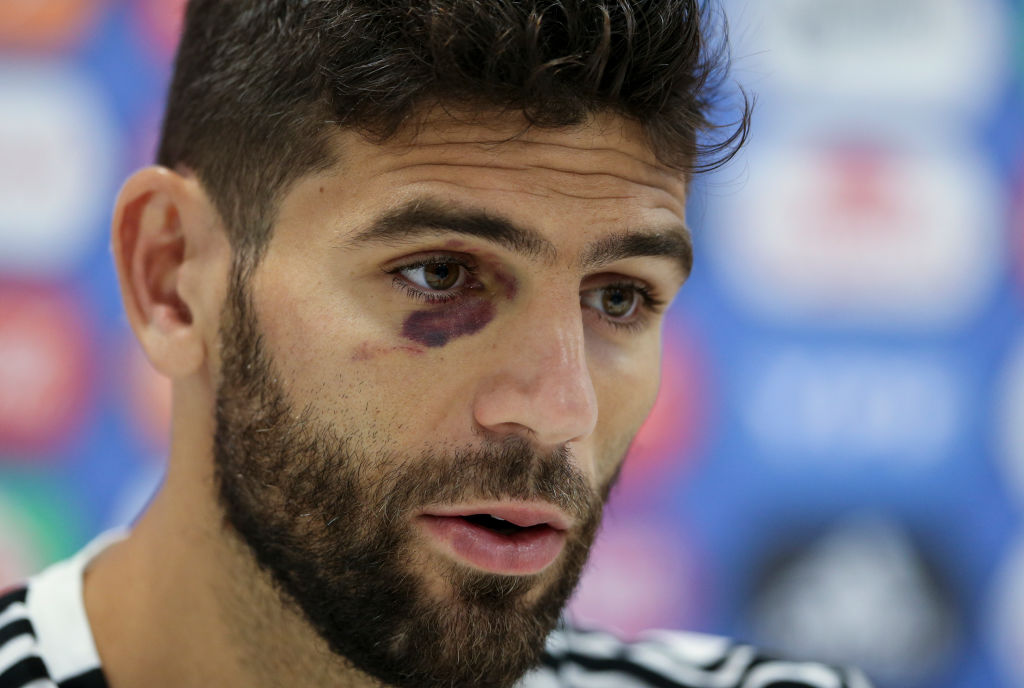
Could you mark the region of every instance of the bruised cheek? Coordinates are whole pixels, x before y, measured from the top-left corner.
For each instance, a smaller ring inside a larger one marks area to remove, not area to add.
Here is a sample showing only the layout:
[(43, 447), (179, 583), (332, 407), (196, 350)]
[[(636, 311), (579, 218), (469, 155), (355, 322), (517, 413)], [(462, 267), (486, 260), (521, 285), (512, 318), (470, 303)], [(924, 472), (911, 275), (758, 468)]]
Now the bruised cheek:
[(428, 347), (441, 347), (449, 343), (452, 339), (477, 333), (489, 324), (495, 316), (495, 308), (491, 302), (483, 299), (473, 299), (464, 302), (427, 311), (421, 311), (410, 314), (403, 323), (402, 335), (409, 340)]

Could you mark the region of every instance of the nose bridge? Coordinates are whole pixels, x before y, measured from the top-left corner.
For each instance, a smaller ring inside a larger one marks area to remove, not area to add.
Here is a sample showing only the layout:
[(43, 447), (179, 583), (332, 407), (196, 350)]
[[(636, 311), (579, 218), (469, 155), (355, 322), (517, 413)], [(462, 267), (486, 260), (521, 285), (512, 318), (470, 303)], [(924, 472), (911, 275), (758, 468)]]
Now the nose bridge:
[[(586, 347), (582, 322), (577, 304), (575, 309), (559, 307), (557, 316), (550, 318), (546, 327), (541, 325), (534, 331), (530, 349), (535, 352), (538, 364), (533, 371), (534, 377), (533, 385), (547, 392), (561, 393), (564, 401), (585, 401), (587, 391), (593, 392), (586, 352)], [(568, 316), (561, 311), (568, 311)]]
[(597, 402), (587, 356), (585, 335), (578, 297), (570, 302), (558, 302), (546, 304), (537, 315), (530, 318), (525, 327), (528, 334), (524, 337), (521, 367), (524, 390), (541, 416), (536, 422), (538, 434), (546, 427), (555, 441), (564, 442), (587, 436), (593, 431), (597, 417)]
[(584, 328), (578, 298), (571, 300), (551, 294), (545, 299), (538, 299), (515, 319), (517, 331), (501, 345), (501, 359), (479, 409), (478, 418), (484, 425), (512, 425), (526, 427), (540, 443), (554, 446), (589, 436), (595, 427), (597, 419), (597, 401), (588, 363)]

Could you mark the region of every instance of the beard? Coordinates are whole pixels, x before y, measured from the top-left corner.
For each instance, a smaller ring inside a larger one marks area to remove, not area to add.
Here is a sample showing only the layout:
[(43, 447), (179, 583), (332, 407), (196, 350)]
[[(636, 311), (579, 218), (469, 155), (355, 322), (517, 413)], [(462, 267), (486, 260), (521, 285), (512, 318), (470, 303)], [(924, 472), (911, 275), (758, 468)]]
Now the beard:
[[(322, 420), (310, 406), (296, 411), (287, 398), (274, 365), (263, 344), (244, 272), (234, 269), (221, 324), (222, 368), (217, 397), (214, 445), (215, 477), (226, 526), (237, 534), (280, 594), (283, 604), (296, 609), (336, 655), (355, 668), (390, 686), (414, 688), (509, 687), (540, 661), (546, 639), (578, 581), (598, 526), (610, 482), (598, 494), (573, 466), (567, 449), (538, 454), (527, 440), (516, 437), (460, 451), (442, 451), (403, 456), (385, 449), (386, 433), (357, 425), (346, 429)], [(527, 500), (554, 503), (575, 520), (559, 558), (541, 574), (519, 576), (491, 574), (444, 560), (417, 547), (414, 518), (424, 507), (480, 500)], [(380, 448), (355, 439), (357, 427), (362, 436), (373, 438)], [(432, 588), (424, 572), (435, 571)]]

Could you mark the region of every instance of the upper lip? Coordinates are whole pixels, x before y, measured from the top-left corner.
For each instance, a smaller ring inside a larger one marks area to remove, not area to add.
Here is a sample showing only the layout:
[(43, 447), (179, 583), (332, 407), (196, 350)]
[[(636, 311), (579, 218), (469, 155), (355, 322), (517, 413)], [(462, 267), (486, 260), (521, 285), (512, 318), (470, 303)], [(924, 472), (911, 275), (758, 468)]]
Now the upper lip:
[(484, 514), (504, 520), (521, 527), (529, 527), (539, 525), (546, 525), (556, 530), (563, 531), (572, 528), (573, 520), (563, 511), (552, 504), (537, 502), (473, 502), (475, 503), (439, 506), (426, 509), (422, 512), (422, 516), (449, 517), (460, 517)]

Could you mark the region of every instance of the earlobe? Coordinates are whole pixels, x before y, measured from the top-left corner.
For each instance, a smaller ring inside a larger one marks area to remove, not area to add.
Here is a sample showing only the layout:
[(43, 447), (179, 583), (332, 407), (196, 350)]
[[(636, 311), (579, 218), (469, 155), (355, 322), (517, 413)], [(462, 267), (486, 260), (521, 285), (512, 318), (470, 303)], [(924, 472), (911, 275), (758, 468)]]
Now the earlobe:
[(190, 304), (186, 296), (191, 290), (184, 288), (182, 268), (190, 252), (191, 237), (186, 224), (186, 206), (194, 204), (193, 193), (180, 175), (164, 168), (152, 167), (137, 172), (126, 182), (119, 195), (115, 211), (112, 236), (113, 252), (126, 312), (133, 329), (153, 365), (168, 377), (176, 378), (189, 375), (201, 366), (205, 357), (205, 347), (196, 319), (197, 304)]

